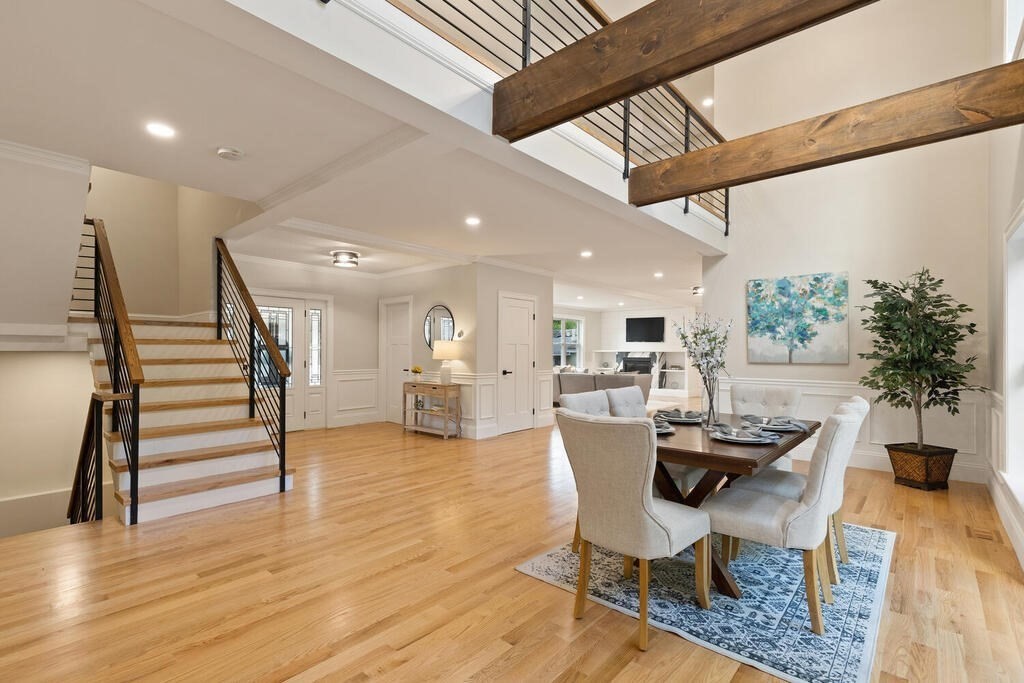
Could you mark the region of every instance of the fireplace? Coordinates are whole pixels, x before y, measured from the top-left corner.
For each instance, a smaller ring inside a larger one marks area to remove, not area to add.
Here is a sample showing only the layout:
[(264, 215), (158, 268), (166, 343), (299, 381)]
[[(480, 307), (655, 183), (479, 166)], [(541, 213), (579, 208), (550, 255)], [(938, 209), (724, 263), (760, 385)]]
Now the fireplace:
[(644, 354), (637, 356), (627, 356), (622, 359), (622, 372), (644, 374), (651, 374), (653, 366), (653, 362), (649, 354)]

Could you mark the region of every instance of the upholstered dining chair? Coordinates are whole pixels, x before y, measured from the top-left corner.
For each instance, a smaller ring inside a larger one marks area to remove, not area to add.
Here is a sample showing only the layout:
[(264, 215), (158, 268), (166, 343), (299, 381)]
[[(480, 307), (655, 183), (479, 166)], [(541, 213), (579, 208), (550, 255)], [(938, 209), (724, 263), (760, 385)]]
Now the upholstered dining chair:
[(803, 492), (798, 500), (762, 492), (730, 487), (709, 498), (700, 508), (710, 514), (712, 530), (725, 536), (742, 538), (777, 547), (802, 550), (807, 601), (813, 632), (820, 635), (825, 632), (819, 597), (819, 585), (826, 602), (832, 602), (831, 587), (826, 576), (825, 558), (829, 515), (835, 506), (835, 498), (855, 442), (863, 417), (852, 410), (841, 410), (828, 417), (820, 432)]
[(656, 436), (653, 421), (647, 418), (627, 418), (592, 416), (574, 412), (563, 407), (556, 410), (556, 419), (575, 479), (579, 498), (578, 521), (581, 533), (580, 568), (574, 611), (575, 618), (582, 618), (588, 588), (592, 543), (623, 555), (627, 577), (632, 575), (633, 558), (639, 560), (639, 648), (646, 651), (648, 642), (648, 595), (650, 560), (675, 555), (691, 545), (695, 545), (697, 601), (705, 609), (710, 608), (710, 525), (708, 515), (700, 510), (652, 497), (652, 485), (656, 462)]
[(561, 395), (560, 406), (575, 412), (591, 415), (604, 416), (610, 416), (610, 407), (607, 392), (603, 390)]
[[(642, 390), (636, 386), (629, 386), (620, 388), (607, 389), (608, 401), (610, 407), (611, 415), (617, 417), (644, 417), (648, 414)], [(666, 463), (666, 467), (671, 477), (684, 494), (694, 487), (706, 473), (706, 469), (683, 465)]]
[[(769, 417), (791, 416), (795, 418), (801, 402), (802, 394), (801, 389), (794, 387), (737, 384), (730, 387), (731, 410), (734, 415), (755, 415)], [(792, 470), (792, 458), (788, 454), (773, 462), (771, 468), (786, 470)]]
[[(731, 488), (741, 489), (771, 494), (794, 500), (800, 499), (806, 486), (807, 476), (798, 473), (767, 468), (753, 476), (738, 478), (731, 483)], [(840, 583), (839, 573), (835, 558), (835, 549), (838, 549), (841, 562), (848, 563), (848, 553), (842, 523), (842, 513), (845, 473), (849, 463), (848, 457), (844, 466), (838, 473), (838, 478), (830, 484), (834, 487), (827, 531), (828, 545), (827, 566), (830, 582), (834, 584)], [(836, 414), (851, 414), (859, 417), (858, 430), (869, 412), (870, 404), (860, 396), (853, 396), (836, 407)]]

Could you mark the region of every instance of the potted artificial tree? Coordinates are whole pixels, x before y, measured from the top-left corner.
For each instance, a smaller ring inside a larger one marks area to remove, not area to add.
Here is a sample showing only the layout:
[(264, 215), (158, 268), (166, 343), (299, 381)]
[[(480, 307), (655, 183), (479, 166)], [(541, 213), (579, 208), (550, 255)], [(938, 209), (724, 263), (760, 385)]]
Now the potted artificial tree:
[(956, 449), (925, 444), (922, 416), (925, 409), (943, 405), (950, 414), (958, 414), (962, 391), (986, 391), (986, 388), (968, 383), (967, 376), (975, 367), (976, 355), (961, 361), (957, 359), (958, 346), (967, 336), (977, 333), (976, 324), (962, 322), (961, 317), (973, 310), (941, 291), (944, 281), (933, 276), (928, 269), (923, 269), (904, 282), (891, 283), (867, 279), (874, 303), (859, 308), (870, 313), (862, 324), (874, 336), (872, 352), (857, 354), (862, 358), (876, 363), (860, 381), (863, 386), (880, 392), (874, 403), (884, 402), (896, 408), (909, 408), (914, 411), (917, 427), (917, 442), (886, 445), (897, 483), (927, 490), (948, 488), (948, 478)]

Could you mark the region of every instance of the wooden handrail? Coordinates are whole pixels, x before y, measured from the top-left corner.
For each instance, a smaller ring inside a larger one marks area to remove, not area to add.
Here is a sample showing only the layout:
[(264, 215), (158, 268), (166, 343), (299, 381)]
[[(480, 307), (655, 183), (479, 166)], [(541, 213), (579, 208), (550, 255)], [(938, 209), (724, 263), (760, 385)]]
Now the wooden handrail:
[(144, 375), (123, 295), (120, 285), (103, 220), (99, 219), (92, 219), (95, 235), (96, 254), (102, 267), (101, 269), (110, 298), (114, 317), (114, 321), (123, 350), (126, 367), (131, 384), (140, 385), (144, 383)]
[[(718, 142), (723, 142), (727, 140), (715, 127), (712, 123), (703, 116), (700, 112), (673, 83), (665, 83), (663, 86), (672, 91), (674, 95), (680, 98), (683, 102), (691, 111), (691, 115), (699, 121), (702, 126), (716, 138)], [(611, 23), (612, 19), (592, 0), (577, 0), (586, 11), (603, 27)]]
[(283, 377), (289, 377), (291, 372), (280, 351), (242, 278), (225, 244), (221, 238), (215, 238), (216, 247), (231, 278), (240, 295), (250, 317), (254, 322), (255, 328), (262, 339), (279, 374)]

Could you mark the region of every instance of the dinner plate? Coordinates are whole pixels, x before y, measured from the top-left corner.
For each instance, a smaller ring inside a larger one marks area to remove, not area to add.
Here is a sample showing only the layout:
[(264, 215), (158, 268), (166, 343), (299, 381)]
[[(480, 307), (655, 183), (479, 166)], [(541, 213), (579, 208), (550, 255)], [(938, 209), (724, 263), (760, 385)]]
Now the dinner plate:
[(656, 435), (660, 436), (665, 435), (670, 435), (675, 433), (675, 429), (671, 427), (666, 428), (668, 429), (662, 429), (656, 428)]
[(763, 437), (756, 437), (752, 438), (729, 435), (719, 432), (711, 432), (711, 438), (712, 438), (732, 443), (753, 444), (761, 445), (768, 444), (773, 444), (777, 442)]
[(791, 424), (777, 425), (763, 424), (759, 426), (762, 430), (778, 432), (790, 432), (801, 431), (799, 427)]
[(672, 424), (699, 424), (703, 418), (700, 417), (691, 418), (683, 417), (665, 417), (666, 421)]

